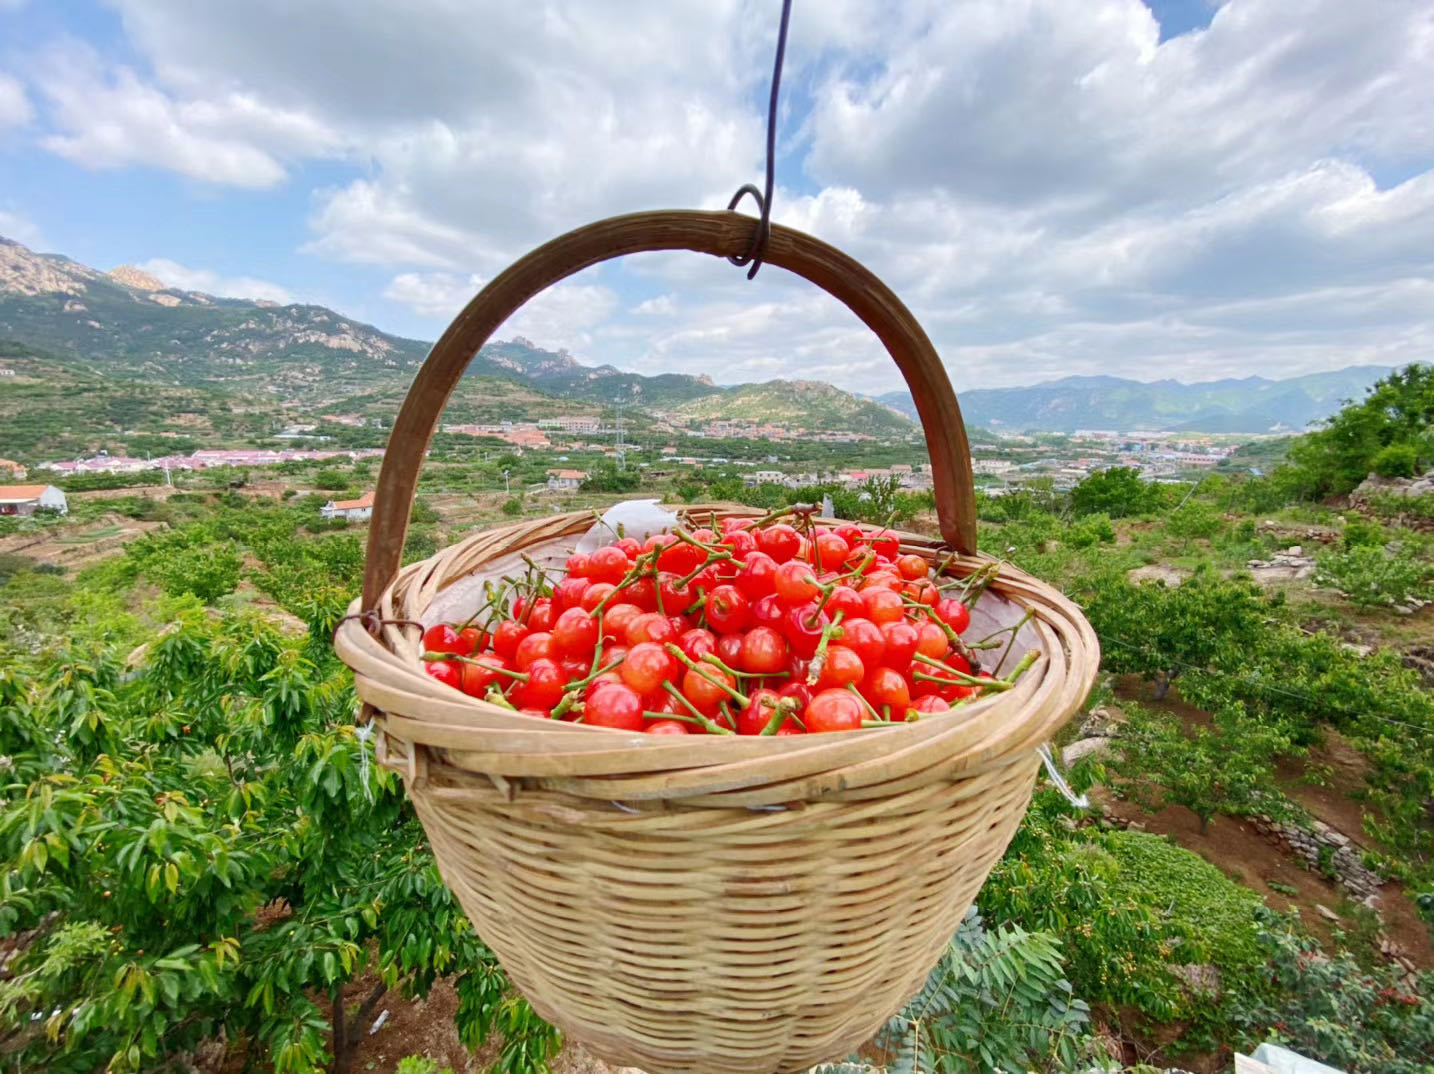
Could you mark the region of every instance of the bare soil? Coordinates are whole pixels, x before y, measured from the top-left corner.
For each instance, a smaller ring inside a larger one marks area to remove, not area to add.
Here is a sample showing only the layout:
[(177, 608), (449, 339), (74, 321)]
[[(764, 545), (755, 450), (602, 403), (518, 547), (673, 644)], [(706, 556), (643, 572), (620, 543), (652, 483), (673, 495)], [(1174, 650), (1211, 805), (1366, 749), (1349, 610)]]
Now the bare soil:
[(88, 566), (115, 553), (131, 541), (164, 526), (163, 522), (134, 520), (121, 515), (109, 513), (87, 522), (50, 526), (39, 532), (17, 533), (0, 538), (0, 553), (21, 555), (41, 564), (75, 570)]

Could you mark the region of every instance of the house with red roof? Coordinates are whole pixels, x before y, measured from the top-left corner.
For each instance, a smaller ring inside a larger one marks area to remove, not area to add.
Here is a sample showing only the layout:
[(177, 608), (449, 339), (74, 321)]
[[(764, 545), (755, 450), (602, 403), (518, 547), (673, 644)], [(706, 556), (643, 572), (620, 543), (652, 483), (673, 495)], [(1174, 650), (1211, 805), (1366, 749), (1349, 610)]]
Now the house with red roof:
[(341, 518), (353, 521), (368, 520), (371, 516), (374, 503), (374, 494), (370, 492), (355, 500), (335, 501), (330, 501), (321, 508), (321, 515), (326, 519)]
[(53, 485), (0, 485), (0, 516), (30, 516), (41, 510), (52, 511), (65, 516), (68, 512), (68, 503), (64, 492)]

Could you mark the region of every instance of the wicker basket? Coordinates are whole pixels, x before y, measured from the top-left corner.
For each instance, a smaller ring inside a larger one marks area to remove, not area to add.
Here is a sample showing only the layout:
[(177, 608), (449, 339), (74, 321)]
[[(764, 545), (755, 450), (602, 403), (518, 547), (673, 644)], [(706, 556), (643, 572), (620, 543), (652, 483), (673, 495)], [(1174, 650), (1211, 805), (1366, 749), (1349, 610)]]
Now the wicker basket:
[[(355, 670), (358, 693), (379, 723), (382, 762), (400, 771), (446, 881), (515, 984), (540, 1014), (602, 1058), (658, 1074), (790, 1073), (846, 1055), (872, 1035), (920, 987), (1018, 825), (1033, 791), (1039, 748), (1080, 706), (1098, 669), (1097, 641), (1078, 609), (1047, 584), (1004, 566), (973, 614), (998, 625), (1035, 613), (1019, 640), (1044, 654), (1013, 689), (920, 722), (839, 734), (772, 738), (652, 736), (527, 717), (459, 694), (424, 673), (418, 627), (349, 618), (336, 633), (337, 653)], [(456, 319), (430, 354), (399, 415), (380, 476), (360, 608), (387, 620), (435, 621), (454, 582), (501, 568), (519, 554), (552, 555), (591, 525), (589, 513), (555, 516), (485, 531), (426, 560), (398, 570), (418, 470), (442, 406), (478, 347), (514, 310), (547, 286), (599, 261), (644, 250), (686, 249), (726, 257), (748, 249), (756, 221), (734, 213), (660, 212), (611, 219), (571, 232), (526, 256), (490, 283)], [(975, 553), (974, 501), (965, 431), (944, 369), (922, 330), (898, 299), (863, 266), (807, 235), (774, 225), (765, 259), (821, 286), (851, 308), (881, 339), (908, 380), (927, 434), (943, 542), (903, 533), (903, 545), (964, 576), (990, 562)]]

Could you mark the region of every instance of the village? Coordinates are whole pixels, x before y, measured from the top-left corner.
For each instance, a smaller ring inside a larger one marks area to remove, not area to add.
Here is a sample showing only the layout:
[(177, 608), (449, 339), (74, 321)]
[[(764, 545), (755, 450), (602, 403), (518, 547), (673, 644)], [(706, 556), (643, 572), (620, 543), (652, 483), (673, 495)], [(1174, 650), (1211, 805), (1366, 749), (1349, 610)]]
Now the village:
[[(919, 442), (910, 444), (912, 461), (862, 466), (861, 459), (901, 451), (903, 445), (880, 442), (857, 433), (830, 433), (826, 442), (849, 445), (853, 465), (817, 467), (793, 463), (779, 451), (790, 431), (740, 422), (713, 422), (679, 437), (668, 425), (605, 426), (597, 417), (569, 416), (530, 422), (504, 422), (494, 425), (446, 424), (440, 430), (451, 435), (490, 439), (506, 446), (513, 456), (552, 462), (544, 483), (528, 487), (530, 492), (570, 493), (581, 489), (591, 474), (587, 467), (603, 463), (633, 470), (648, 485), (679, 477), (683, 471), (718, 469), (739, 474), (745, 486), (776, 485), (792, 489), (830, 483), (856, 490), (874, 480), (894, 482), (905, 491), (931, 490), (932, 469)], [(1094, 472), (1118, 466), (1135, 468), (1145, 480), (1161, 483), (1180, 481), (1223, 464), (1247, 437), (1208, 436), (1147, 430), (1078, 430), (1070, 436), (1022, 435), (997, 437), (974, 445), (972, 467), (977, 486), (988, 496), (1001, 496), (1031, 486), (1066, 491)], [(33, 470), (53, 481), (93, 474), (129, 475), (182, 472), (240, 470), (306, 462), (378, 460), (385, 454), (382, 448), (249, 447), (199, 449), (190, 453), (150, 457), (101, 451), (92, 456), (39, 463)], [(65, 513), (65, 493), (53, 484), (0, 484), (0, 514), (29, 515), (42, 510)], [(325, 509), (326, 517), (366, 520), (372, 505), (371, 494), (351, 501), (332, 501)], [(22, 483), (30, 473), (22, 464), (0, 458), (0, 477)], [(324, 440), (312, 434), (316, 426), (298, 426), (275, 433), (274, 440)], [(674, 442), (656, 448), (624, 439), (631, 433), (650, 442), (671, 435)], [(702, 441), (721, 446), (722, 454), (696, 454)], [(766, 436), (733, 435), (759, 428)]]

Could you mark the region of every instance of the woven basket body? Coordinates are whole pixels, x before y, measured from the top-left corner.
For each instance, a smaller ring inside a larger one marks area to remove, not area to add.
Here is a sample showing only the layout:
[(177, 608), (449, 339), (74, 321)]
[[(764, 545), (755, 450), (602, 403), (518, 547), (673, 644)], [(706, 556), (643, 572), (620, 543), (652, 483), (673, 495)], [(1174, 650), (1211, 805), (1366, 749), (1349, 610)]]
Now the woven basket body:
[[(1040, 581), (1004, 566), (973, 612), (972, 635), (1030, 618), (1015, 634), (1013, 651), (1038, 650), (1042, 657), (1008, 691), (919, 722), (838, 734), (771, 738), (642, 735), (524, 716), (459, 694), (423, 673), (420, 629), (391, 622), (371, 631), (352, 618), (335, 633), (339, 655), (355, 670), (359, 695), (380, 723), (381, 760), (401, 773), (445, 879), (509, 975), (538, 1012), (602, 1058), (657, 1074), (796, 1071), (846, 1055), (874, 1033), (919, 988), (1019, 824), (1033, 789), (1039, 747), (1080, 707), (1099, 663), (1094, 635), (1076, 608)], [(558, 264), (523, 276), (526, 259), (486, 288), (437, 345), (399, 418), (380, 480), (363, 597), (353, 607), (389, 620), (450, 621), (482, 577), (507, 571), (523, 556), (554, 562), (593, 521), (588, 513), (543, 518), (481, 533), (418, 564), (396, 570), (418, 466), (441, 405), (466, 362), (517, 302), (583, 265), (634, 249), (687, 247), (722, 254), (745, 250), (753, 222), (733, 214), (648, 214), (712, 233), (624, 237), (585, 229), (557, 242), (597, 242), (590, 255), (563, 248)], [(976, 554), (964, 431), (943, 370), (909, 313), (873, 278), (857, 281), (908, 320), (899, 324), (861, 307), (841, 286), (864, 271), (814, 240), (775, 227), (768, 262), (797, 270), (847, 302), (882, 337), (915, 390), (927, 386), (935, 400), (918, 395), (932, 453), (944, 541), (902, 533), (903, 545), (962, 577), (989, 562)]]

